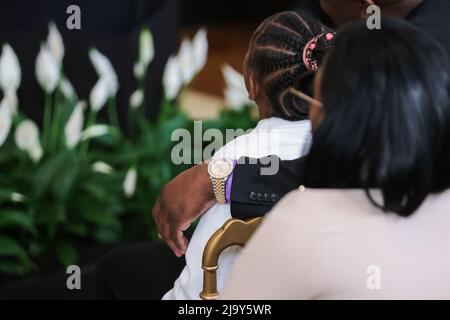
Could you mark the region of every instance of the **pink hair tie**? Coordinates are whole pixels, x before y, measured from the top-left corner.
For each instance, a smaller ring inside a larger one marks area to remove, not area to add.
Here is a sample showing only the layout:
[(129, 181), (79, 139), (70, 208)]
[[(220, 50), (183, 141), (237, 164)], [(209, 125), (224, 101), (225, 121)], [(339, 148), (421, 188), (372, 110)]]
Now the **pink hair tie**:
[(313, 52), (317, 45), (317, 42), (320, 36), (316, 36), (307, 43), (304, 48), (303, 55), (303, 61), (306, 68), (310, 71), (314, 71), (318, 69), (318, 62), (312, 58), (312, 56)]
[[(317, 60), (313, 59), (313, 51), (316, 49), (318, 40), (325, 35), (323, 34), (322, 34), (315, 37), (308, 42), (305, 46), (303, 52), (303, 61), (306, 68), (310, 71), (315, 71), (319, 68)], [(332, 33), (327, 33), (324, 38), (328, 41), (330, 41), (334, 39), (334, 34)]]

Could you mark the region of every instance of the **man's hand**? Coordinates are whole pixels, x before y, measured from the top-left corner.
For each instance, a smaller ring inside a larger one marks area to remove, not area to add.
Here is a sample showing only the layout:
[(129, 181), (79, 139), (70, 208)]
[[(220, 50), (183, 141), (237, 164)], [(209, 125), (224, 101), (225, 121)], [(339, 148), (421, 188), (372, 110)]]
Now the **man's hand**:
[(207, 164), (203, 163), (185, 171), (166, 184), (161, 193), (152, 210), (152, 215), (159, 233), (173, 251), (176, 256), (180, 257), (186, 253), (188, 242), (183, 233), (188, 229), (192, 222), (201, 215), (215, 203), (215, 198), (207, 168)]

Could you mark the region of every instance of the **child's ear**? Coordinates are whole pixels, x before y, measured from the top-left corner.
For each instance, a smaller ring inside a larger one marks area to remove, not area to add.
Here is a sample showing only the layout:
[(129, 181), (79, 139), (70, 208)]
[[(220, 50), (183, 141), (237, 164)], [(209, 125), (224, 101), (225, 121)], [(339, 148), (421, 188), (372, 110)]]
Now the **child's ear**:
[(258, 79), (253, 71), (250, 71), (248, 75), (247, 84), (247, 89), (249, 93), (249, 99), (253, 101), (259, 96), (261, 90), (260, 85)]

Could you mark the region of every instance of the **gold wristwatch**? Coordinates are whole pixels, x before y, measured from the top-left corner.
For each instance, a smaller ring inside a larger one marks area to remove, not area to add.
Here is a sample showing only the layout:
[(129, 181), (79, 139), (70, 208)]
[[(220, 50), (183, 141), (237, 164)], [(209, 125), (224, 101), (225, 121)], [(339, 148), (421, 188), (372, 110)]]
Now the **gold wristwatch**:
[(208, 166), (208, 173), (210, 177), (212, 184), (214, 192), (215, 197), (218, 203), (222, 204), (226, 204), (226, 183), (227, 179), (232, 172), (234, 168), (234, 164), (232, 160), (226, 159), (215, 159), (210, 162)]

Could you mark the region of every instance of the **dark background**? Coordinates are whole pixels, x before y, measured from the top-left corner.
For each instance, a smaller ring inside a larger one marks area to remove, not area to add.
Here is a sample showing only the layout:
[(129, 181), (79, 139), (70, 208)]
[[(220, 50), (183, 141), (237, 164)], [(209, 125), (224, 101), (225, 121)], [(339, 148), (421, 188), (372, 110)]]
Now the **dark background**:
[(215, 1), (195, 0), (180, 0), (182, 11), (181, 16), (183, 25), (202, 24), (220, 24), (226, 22), (235, 22), (246, 21), (250, 19), (256, 20), (267, 17), (275, 12), (286, 9), (293, 6), (294, 4), (305, 0), (242, 0)]

